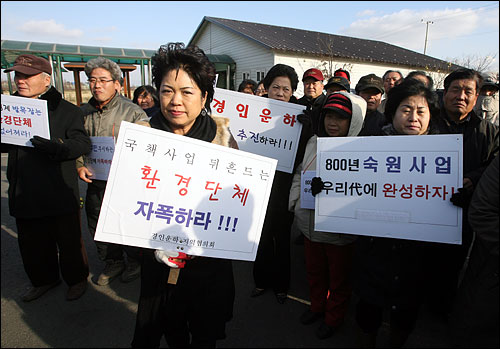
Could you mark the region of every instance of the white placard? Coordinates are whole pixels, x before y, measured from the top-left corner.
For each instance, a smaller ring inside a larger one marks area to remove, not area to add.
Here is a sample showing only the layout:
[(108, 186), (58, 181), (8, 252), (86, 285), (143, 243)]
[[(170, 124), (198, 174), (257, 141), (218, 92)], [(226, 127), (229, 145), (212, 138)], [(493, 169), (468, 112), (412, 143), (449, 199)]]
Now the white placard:
[(90, 136), (92, 146), (91, 151), (88, 155), (84, 156), (84, 166), (93, 174), (89, 178), (93, 179), (102, 180), (107, 180), (108, 178), (115, 147), (114, 141), (114, 137), (102, 137)]
[(149, 248), (181, 251), (193, 255), (253, 261), (255, 259), (277, 162), (275, 159), (268, 158), (127, 122), (122, 122), (115, 150), (95, 236), (95, 240)]
[(23, 146), (33, 147), (29, 139), (36, 135), (50, 140), (50, 134), (48, 116), (47, 101), (45, 100), (6, 95), (1, 94), (1, 142), (6, 143)]
[(327, 188), (316, 196), (315, 229), (321, 231), (396, 238), (456, 244), (461, 244), (462, 224), (462, 209), (452, 204), (449, 197), (463, 185), (462, 135), (426, 135), (424, 136), (390, 136), (376, 137), (318, 138), (317, 159), (318, 176), (322, 178)]
[(297, 119), (297, 115), (302, 113), (305, 106), (228, 90), (216, 88), (214, 98), (211, 105), (212, 114), (230, 118), (230, 129), (238, 144), (239, 149), (245, 151), (264, 156), (273, 158), (278, 160), (277, 170), (289, 173), (293, 173), (293, 167), (301, 131), (302, 125)]
[(300, 202), (302, 209), (310, 209), (315, 210), (315, 198), (312, 194), (311, 187), (311, 182), (312, 178), (316, 176), (316, 171), (301, 171), (301, 175)]

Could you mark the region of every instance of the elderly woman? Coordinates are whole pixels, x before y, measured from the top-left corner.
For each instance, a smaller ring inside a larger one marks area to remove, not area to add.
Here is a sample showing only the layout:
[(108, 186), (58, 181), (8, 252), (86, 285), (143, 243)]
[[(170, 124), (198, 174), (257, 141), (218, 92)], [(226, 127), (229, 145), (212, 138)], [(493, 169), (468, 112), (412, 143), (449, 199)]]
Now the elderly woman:
[[(358, 337), (362, 342), (361, 347), (374, 347), (378, 330), (381, 325), (384, 309), (390, 309), (390, 347), (402, 347), (415, 325), (424, 287), (426, 249), (430, 243), (410, 240), (363, 236), (359, 236), (356, 243), (354, 261), (354, 291), (360, 299), (356, 307), (356, 321), (361, 330)], [(437, 96), (418, 80), (412, 79), (407, 79), (389, 91), (385, 112), (387, 119), (393, 122), (382, 128), (383, 135), (424, 135), (436, 133), (432, 125), (432, 119), (439, 116)]]
[[(215, 347), (216, 340), (225, 338), (225, 323), (231, 319), (234, 299), (234, 281), (231, 260), (202, 257), (193, 258), (187, 255), (169, 251), (145, 249), (142, 267), (140, 296), (134, 337), (132, 347), (159, 347), (161, 338), (164, 334), (169, 347)], [(171, 43), (166, 46), (162, 46), (152, 58), (152, 69), (153, 81), (159, 92), (161, 111), (152, 116), (150, 123), (152, 128), (230, 147), (238, 148), (228, 128), (228, 120), (221, 118), (214, 119), (209, 115), (210, 106), (214, 93), (215, 67), (208, 59), (202, 50), (194, 46), (185, 48), (183, 44)], [(170, 271), (176, 268), (182, 268), (175, 285), (167, 283)]]
[(153, 86), (147, 85), (142, 85), (135, 89), (133, 97), (133, 102), (141, 107), (146, 113), (150, 119), (159, 109), (160, 104), (158, 96), (157, 91)]
[[(290, 234), (293, 217), (293, 213), (289, 211), (287, 205), (293, 174), (286, 173), (281, 171), (276, 171), (273, 183), (258, 250), (253, 270), (255, 286), (251, 293), (251, 297), (257, 297), (263, 294), (269, 288), (273, 289), (278, 303), (284, 304), (286, 300), (290, 282)], [(270, 69), (263, 81), (264, 86), (268, 93), (265, 97), (291, 103), (297, 103), (297, 99), (293, 94), (298, 84), (298, 76), (292, 67), (282, 64), (277, 64)], [(298, 147), (294, 169), (298, 166), (303, 156), (308, 138), (312, 136), (307, 127), (303, 127)], [(304, 120), (299, 118), (300, 123)]]

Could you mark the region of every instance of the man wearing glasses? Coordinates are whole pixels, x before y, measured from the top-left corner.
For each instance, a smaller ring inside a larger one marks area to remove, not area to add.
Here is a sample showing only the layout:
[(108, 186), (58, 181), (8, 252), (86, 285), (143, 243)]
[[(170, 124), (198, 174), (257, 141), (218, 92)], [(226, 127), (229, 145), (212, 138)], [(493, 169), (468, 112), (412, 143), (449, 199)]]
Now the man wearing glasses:
[[(146, 113), (137, 105), (121, 96), (119, 92), (121, 88), (120, 81), (122, 73), (117, 63), (105, 58), (99, 57), (87, 62), (84, 69), (87, 76), (90, 89), (93, 97), (85, 104), (81, 106), (84, 116), (84, 126), (89, 136), (106, 137), (113, 137), (116, 143), (121, 122), (125, 121), (133, 123), (145, 123), (148, 119)], [(103, 286), (108, 284), (115, 278), (121, 275), (121, 282), (131, 282), (140, 275), (139, 248), (116, 244), (96, 241), (99, 258), (106, 263), (104, 269), (95, 281), (97, 285)], [(91, 179), (92, 173), (84, 166), (83, 157), (77, 160), (78, 177), (88, 184), (85, 206), (86, 210), (89, 232), (94, 236), (107, 181)], [(128, 256), (125, 264), (124, 254)]]

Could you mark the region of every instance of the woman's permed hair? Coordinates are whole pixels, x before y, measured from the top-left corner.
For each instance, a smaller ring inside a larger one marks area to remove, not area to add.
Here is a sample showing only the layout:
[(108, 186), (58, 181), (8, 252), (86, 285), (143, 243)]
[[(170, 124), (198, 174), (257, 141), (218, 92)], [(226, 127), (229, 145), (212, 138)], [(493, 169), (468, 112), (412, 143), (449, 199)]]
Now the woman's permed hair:
[(158, 95), (157, 91), (153, 86), (149, 85), (144, 85), (140, 86), (134, 90), (133, 99), (133, 103), (138, 104), (138, 97), (145, 91), (151, 95), (155, 106), (159, 106), (160, 104)]
[(215, 67), (202, 50), (196, 46), (191, 46), (185, 47), (183, 43), (169, 43), (166, 45), (162, 45), (152, 57), (152, 80), (157, 90), (160, 91), (160, 86), (163, 79), (170, 71), (174, 70), (178, 72), (181, 69), (185, 71), (201, 90), (202, 96), (207, 95), (205, 107), (210, 113), (210, 103), (212, 102), (214, 94), (214, 84), (216, 73)]
[(102, 57), (98, 57), (88, 61), (85, 65), (84, 70), (88, 78), (93, 70), (97, 68), (102, 68), (110, 72), (112, 79), (119, 82), (122, 76), (122, 72), (120, 68), (117, 63), (106, 58)]
[(270, 85), (276, 77), (287, 77), (290, 79), (292, 90), (296, 91), (299, 81), (298, 76), (294, 68), (290, 66), (283, 64), (276, 64), (269, 70), (262, 82), (266, 90), (269, 90)]
[(426, 99), (431, 115), (431, 120), (435, 117), (439, 117), (438, 97), (436, 93), (427, 88), (421, 81), (414, 79), (404, 79), (402, 83), (394, 87), (389, 91), (384, 113), (388, 122), (392, 123), (396, 111), (402, 101), (411, 96), (422, 96)]

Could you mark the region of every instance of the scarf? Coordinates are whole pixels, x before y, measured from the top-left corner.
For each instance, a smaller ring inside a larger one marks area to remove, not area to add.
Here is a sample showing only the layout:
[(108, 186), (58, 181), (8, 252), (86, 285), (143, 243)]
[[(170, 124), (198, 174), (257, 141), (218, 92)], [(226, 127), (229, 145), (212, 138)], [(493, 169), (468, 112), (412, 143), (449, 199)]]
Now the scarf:
[[(217, 126), (215, 122), (207, 112), (204, 108), (196, 119), (194, 123), (191, 128), (185, 136), (203, 141), (210, 142), (214, 139), (217, 130)], [(152, 128), (159, 129), (168, 132), (173, 132), (171, 127), (167, 120), (161, 112), (156, 112), (151, 118), (149, 122)]]

